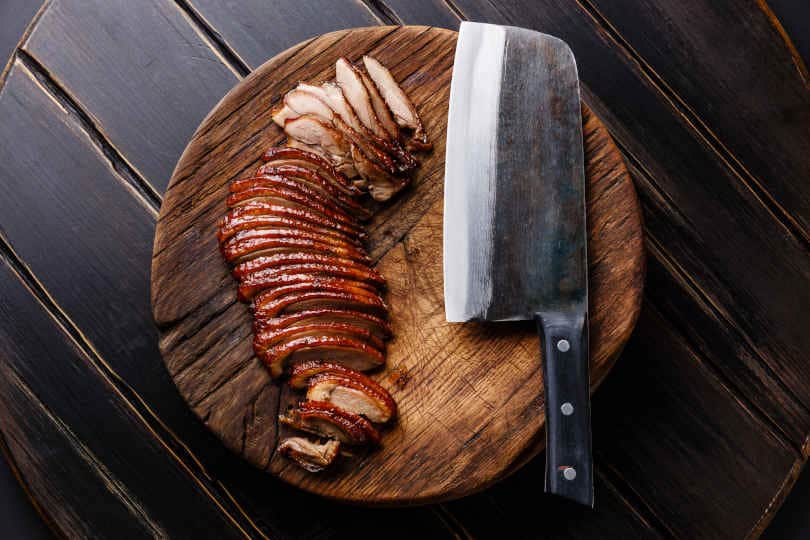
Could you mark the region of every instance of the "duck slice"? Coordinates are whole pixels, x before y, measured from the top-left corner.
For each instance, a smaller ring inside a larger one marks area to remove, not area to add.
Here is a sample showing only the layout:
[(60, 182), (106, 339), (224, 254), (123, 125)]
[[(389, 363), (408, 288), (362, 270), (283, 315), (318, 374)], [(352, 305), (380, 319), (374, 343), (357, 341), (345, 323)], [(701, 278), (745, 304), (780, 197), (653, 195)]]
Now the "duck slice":
[(340, 58), (336, 63), (336, 81), (348, 102), (352, 107), (363, 125), (376, 135), (388, 141), (390, 136), (375, 114), (371, 100), (357, 68), (345, 58)]
[(348, 178), (352, 178), (356, 176), (356, 172), (349, 157), (345, 156), (337, 156), (329, 154), (319, 147), (314, 145), (309, 145), (295, 139), (288, 138), (283, 147), (287, 149), (303, 151), (320, 157), (330, 164), (334, 169), (343, 175)]
[(268, 235), (268, 237), (254, 237), (229, 243), (221, 248), (225, 259), (232, 264), (237, 264), (263, 256), (290, 252), (299, 253), (303, 252), (322, 253), (330, 253), (337, 256), (352, 257), (361, 262), (365, 262), (367, 257), (358, 253), (352, 248), (348, 248), (305, 238), (291, 236), (274, 238)]
[(389, 139), (393, 141), (398, 140), (399, 136), (399, 129), (388, 106), (380, 94), (377, 88), (368, 75), (359, 70), (357, 71), (369, 95), (372, 107), (378, 119), (389, 136)]
[(363, 238), (365, 234), (361, 227), (350, 225), (311, 209), (293, 204), (288, 203), (282, 204), (258, 200), (253, 200), (230, 210), (227, 217), (233, 219), (253, 215), (273, 215), (296, 219), (308, 222), (321, 227), (331, 228), (351, 238)]
[(347, 294), (359, 298), (364, 298), (371, 303), (385, 305), (378, 293), (365, 287), (362, 283), (343, 278), (314, 276), (310, 281), (292, 284), (262, 291), (254, 300), (254, 310), (259, 312), (279, 299), (294, 294), (305, 294), (311, 292), (331, 292)]
[(364, 375), (358, 373), (359, 376), (325, 372), (310, 378), (306, 396), (309, 401), (316, 401), (329, 402), (343, 410), (360, 415), (375, 423), (386, 423), (396, 415), (397, 407), (391, 395), (383, 388)]
[(362, 134), (371, 133), (363, 124), (360, 120), (352, 107), (348, 102), (340, 86), (333, 82), (327, 82), (322, 84), (320, 88), (323, 93), (324, 100), (341, 119), (349, 126), (357, 132)]
[(319, 335), (298, 338), (283, 342), (264, 351), (260, 351), (257, 355), (266, 365), (274, 378), (280, 377), (288, 365), (293, 365), (299, 362), (316, 359), (327, 359), (354, 369), (362, 371), (373, 369), (383, 364), (385, 360), (384, 354), (366, 342), (341, 335)]
[(293, 428), (326, 438), (335, 439), (345, 444), (354, 445), (378, 444), (380, 440), (380, 435), (370, 422), (358, 415), (340, 409), (329, 403), (317, 402), (303, 402), (297, 407), (278, 417), (280, 422)]
[(380, 284), (384, 283), (384, 279), (376, 270), (354, 260), (329, 254), (309, 253), (284, 253), (270, 256), (263, 256), (235, 266), (233, 270), (234, 277), (241, 280), (248, 279), (248, 277), (264, 270), (279, 270), (290, 265), (305, 265), (314, 264), (346, 268), (347, 271), (355, 271), (362, 272), (376, 283)]
[(300, 116), (303, 115), (312, 115), (317, 117), (325, 122), (332, 123), (334, 119), (335, 114), (331, 107), (319, 96), (312, 92), (299, 89), (295, 89), (285, 94), (284, 104)]
[(387, 201), (394, 195), (405, 187), (411, 181), (406, 177), (397, 177), (382, 169), (364, 155), (356, 146), (352, 145), (351, 150), (351, 155), (357, 171), (364, 182), (362, 184), (374, 200), (381, 202)]
[(336, 336), (343, 336), (359, 340), (367, 343), (379, 351), (384, 351), (385, 347), (384, 343), (375, 336), (366, 328), (346, 323), (314, 323), (306, 325), (288, 327), (283, 329), (262, 331), (254, 336), (253, 347), (257, 355), (263, 354), (269, 348), (277, 345), (282, 342), (304, 337), (327, 335)]
[(332, 273), (324, 271), (315, 271), (291, 270), (287, 267), (262, 271), (259, 275), (252, 275), (240, 282), (238, 290), (238, 297), (240, 301), (247, 301), (266, 289), (273, 289), (298, 284), (308, 283), (318, 279), (336, 278), (349, 280), (371, 293), (379, 293), (379, 289), (374, 285), (365, 281), (355, 280), (351, 276), (340, 273)]
[(378, 89), (382, 97), (393, 114), (395, 120), (399, 126), (405, 127), (414, 131), (414, 139), (423, 145), (422, 149), (426, 150), (430, 148), (426, 132), (414, 105), (393, 77), (388, 69), (371, 56), (363, 56), (363, 62), (368, 74)]
[(343, 208), (339, 207), (331, 197), (321, 189), (313, 188), (311, 184), (297, 177), (292, 177), (281, 175), (273, 175), (264, 174), (240, 179), (230, 182), (229, 191), (234, 195), (246, 190), (256, 188), (268, 188), (268, 187), (289, 189), (298, 192), (299, 196), (303, 196), (309, 201), (313, 201), (324, 207), (328, 207), (333, 211), (338, 212), (353, 222), (355, 220)]
[(334, 183), (327, 178), (308, 168), (294, 165), (277, 165), (268, 163), (258, 168), (257, 173), (261, 175), (280, 175), (307, 183), (310, 187), (321, 191), (332, 199), (336, 204), (354, 215), (362, 216), (367, 214), (367, 210), (352, 197), (361, 194), (353, 187), (348, 189)]
[(282, 102), (271, 109), (271, 117), (274, 123), (283, 128), (286, 120), (298, 117), (300, 114), (289, 107), (286, 103)]
[(392, 335), (392, 330), (389, 324), (382, 319), (368, 313), (343, 309), (329, 308), (322, 308), (318, 309), (308, 310), (286, 314), (279, 317), (259, 320), (254, 320), (254, 332), (258, 333), (268, 330), (274, 330), (294, 326), (299, 326), (317, 322), (344, 322), (363, 327), (367, 329), (380, 340), (389, 339)]
[(221, 244), (239, 232), (251, 229), (276, 228), (288, 228), (308, 231), (347, 242), (362, 248), (362, 244), (358, 238), (347, 235), (331, 228), (294, 218), (269, 214), (242, 214), (238, 212), (244, 207), (240, 207), (230, 211), (218, 221), (218, 238)]
[(317, 173), (344, 188), (351, 190), (351, 184), (346, 176), (342, 174), (333, 166), (331, 162), (319, 154), (296, 148), (288, 147), (270, 147), (262, 156), (262, 160), (276, 166), (283, 165), (296, 165), (310, 169), (314, 168)]
[(230, 209), (250, 203), (258, 201), (276, 204), (286, 204), (291, 206), (310, 210), (340, 222), (349, 227), (360, 227), (358, 221), (341, 208), (334, 205), (329, 201), (325, 204), (303, 193), (299, 190), (293, 190), (286, 187), (271, 185), (258, 185), (229, 195), (226, 202)]
[(311, 280), (315, 277), (334, 277), (353, 280), (362, 284), (369, 290), (373, 292), (379, 292), (379, 285), (373, 281), (377, 278), (374, 273), (353, 267), (317, 264), (297, 264), (265, 269), (257, 272), (248, 274), (241, 280), (238, 290), (239, 300), (252, 298), (262, 290), (305, 281), (305, 277)]
[(387, 305), (378, 297), (344, 291), (324, 290), (309, 290), (289, 293), (271, 300), (263, 301), (261, 297), (269, 291), (264, 291), (254, 298), (254, 316), (258, 319), (267, 319), (276, 317), (283, 313), (287, 313), (329, 307), (369, 313), (382, 318), (387, 317)]
[(319, 472), (323, 470), (333, 463), (338, 455), (340, 447), (340, 441), (332, 439), (328, 440), (324, 443), (320, 443), (301, 437), (289, 437), (281, 441), (277, 448), (277, 452), (291, 460), (309, 472)]
[(303, 115), (285, 120), (284, 130), (288, 137), (298, 140), (308, 145), (315, 146), (321, 148), (330, 155), (344, 157), (348, 157), (349, 147), (348, 143), (342, 134), (321, 119), (313, 115)]

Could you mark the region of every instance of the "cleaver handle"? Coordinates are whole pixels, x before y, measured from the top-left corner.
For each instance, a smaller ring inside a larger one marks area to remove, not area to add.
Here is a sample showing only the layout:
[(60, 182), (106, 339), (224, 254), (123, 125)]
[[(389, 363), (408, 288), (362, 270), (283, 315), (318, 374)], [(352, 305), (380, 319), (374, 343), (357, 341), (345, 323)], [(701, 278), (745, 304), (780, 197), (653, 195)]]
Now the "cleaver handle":
[(535, 315), (544, 353), (543, 371), (544, 375), (546, 422), (546, 468), (545, 491), (593, 507), (593, 463), (591, 443), (590, 394), (587, 312), (576, 313), (544, 312)]

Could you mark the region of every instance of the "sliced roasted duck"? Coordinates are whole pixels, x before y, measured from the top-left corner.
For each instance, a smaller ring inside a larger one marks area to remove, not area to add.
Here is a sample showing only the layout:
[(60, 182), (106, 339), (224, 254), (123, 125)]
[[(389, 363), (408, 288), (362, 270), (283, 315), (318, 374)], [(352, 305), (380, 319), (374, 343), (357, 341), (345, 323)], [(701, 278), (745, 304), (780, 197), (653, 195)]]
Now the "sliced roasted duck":
[(307, 394), (307, 400), (329, 402), (347, 411), (363, 416), (372, 422), (379, 423), (386, 423), (396, 415), (396, 405), (392, 397), (386, 390), (363, 374), (350, 370), (350, 373), (325, 372), (310, 378)]
[(368, 420), (356, 414), (345, 411), (329, 403), (321, 402), (304, 402), (297, 407), (279, 416), (280, 422), (291, 427), (314, 434), (321, 437), (335, 439), (345, 444), (354, 445), (377, 444), (380, 440), (379, 433)]
[(276, 330), (293, 326), (301, 326), (313, 323), (328, 322), (339, 322), (348, 323), (368, 329), (372, 334), (381, 340), (389, 339), (392, 334), (391, 327), (387, 322), (380, 318), (368, 313), (343, 309), (329, 308), (321, 308), (285, 314), (279, 317), (254, 320), (254, 332), (258, 333), (270, 330)]
[(339, 453), (340, 445), (340, 441), (334, 439), (330, 439), (323, 443), (319, 443), (302, 437), (290, 437), (281, 441), (277, 449), (280, 454), (289, 458), (306, 470), (310, 472), (319, 472), (326, 468), (334, 462)]

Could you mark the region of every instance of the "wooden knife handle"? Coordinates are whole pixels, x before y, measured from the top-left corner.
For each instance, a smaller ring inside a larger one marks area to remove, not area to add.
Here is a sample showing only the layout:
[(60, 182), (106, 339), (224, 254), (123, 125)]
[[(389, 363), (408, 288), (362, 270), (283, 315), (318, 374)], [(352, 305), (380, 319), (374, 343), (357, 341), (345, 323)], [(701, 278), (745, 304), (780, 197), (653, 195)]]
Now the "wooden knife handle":
[(546, 423), (546, 470), (545, 491), (593, 507), (593, 463), (591, 443), (590, 397), (587, 313), (576, 313), (542, 312), (535, 316), (544, 352), (543, 370), (544, 376)]

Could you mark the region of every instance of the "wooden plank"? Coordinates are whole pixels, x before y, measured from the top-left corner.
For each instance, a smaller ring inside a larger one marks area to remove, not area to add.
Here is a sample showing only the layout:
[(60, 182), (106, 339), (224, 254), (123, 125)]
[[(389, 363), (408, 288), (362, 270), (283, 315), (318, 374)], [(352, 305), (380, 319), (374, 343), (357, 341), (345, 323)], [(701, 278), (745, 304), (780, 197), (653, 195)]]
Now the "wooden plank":
[(759, 534), (759, 527), (769, 519), (772, 499), (790, 485), (803, 458), (783, 443), (704, 365), (705, 359), (688, 345), (655, 308), (646, 303), (637, 329), (615, 369), (595, 397), (593, 405), (595, 455), (600, 463), (623, 481), (675, 535), (690, 538), (739, 538)]
[(447, 0), (382, 0), (378, 3), (386, 6), (387, 10), (394, 14), (397, 20), (406, 24), (429, 25), (458, 31), (460, 19), (452, 10)]
[(227, 67), (177, 7), (167, 0), (150, 0), (146, 2), (129, 2), (124, 0), (76, 2), (54, 0), (22, 48), (45, 66), (48, 71), (92, 117), (109, 140), (144, 177), (160, 192), (164, 189), (176, 161), (195, 127), (210, 109), (238, 79), (237, 74)]
[[(395, 518), (387, 512), (348, 511), (325, 501), (312, 499), (283, 484), (273, 482), (224, 448), (195, 418), (177, 393), (164, 368), (157, 349), (157, 338), (149, 309), (148, 273), (154, 222), (151, 213), (130, 195), (126, 186), (78, 124), (18, 63), (12, 71), (0, 97), (0, 112), (7, 128), (0, 133), (0, 190), (0, 225), (15, 251), (24, 260), (54, 300), (106, 361), (110, 370), (122, 379), (118, 386), (136, 401), (142, 399), (177, 436), (169, 441), (200, 478), (210, 477), (211, 489), (220, 488), (223, 497), (235, 496), (234, 511), (244, 510), (263, 529), (275, 538), (295, 538), (302, 536), (339, 537), (353, 531), (353, 521), (343, 521), (343, 514), (368, 523), (373, 531)], [(433, 513), (425, 510), (409, 510), (398, 535), (442, 536), (444, 528)], [(141, 413), (148, 417), (151, 412), (140, 406)], [(151, 418), (157, 429), (162, 429), (156, 418)], [(154, 492), (160, 492), (160, 484), (154, 484)], [(107, 437), (99, 435), (99, 445)]]
[(592, 0), (582, 4), (596, 15), (606, 17), (605, 26), (621, 40), (631, 56), (641, 64), (641, 69), (677, 101), (685, 113), (755, 189), (764, 191), (763, 199), (770, 199), (777, 213), (786, 212), (785, 218), (796, 222), (805, 239), (810, 239), (810, 189), (798, 179), (807, 177), (810, 167), (810, 96), (807, 68), (779, 33), (762, 2), (739, 2), (732, 0), (702, 0), (685, 3), (662, 0)]
[(293, 0), (274, 1), (271, 5), (261, 0), (249, 0), (236, 3), (216, 0), (191, 0), (190, 5), (213, 30), (254, 69), (280, 52), (302, 41), (333, 31), (348, 28), (378, 25), (381, 20), (360, 0), (330, 0), (318, 2), (304, 2)]
[(0, 413), (5, 444), (37, 502), (58, 531), (67, 537), (172, 536), (214, 535), (225, 538), (239, 538), (244, 534), (189, 475), (109, 384), (59, 328), (5, 263), (0, 268), (0, 289), (4, 290), (0, 315)]
[(447, 509), (461, 522), (468, 533), (474, 538), (541, 538), (548, 539), (617, 538), (626, 539), (637, 538), (652, 539), (661, 538), (660, 533), (633, 509), (629, 502), (622, 497), (617, 490), (600, 475), (598, 463), (596, 467), (595, 490), (596, 503), (594, 509), (582, 507), (543, 493), (544, 471), (544, 455), (540, 455), (527, 464), (521, 471), (483, 493), (446, 504)]
[(581, 74), (586, 87), (583, 95), (598, 115), (604, 120), (637, 173), (636, 181), (645, 211), (645, 228), (679, 265), (706, 301), (757, 348), (759, 362), (806, 407), (810, 404), (810, 368), (801, 352), (810, 346), (810, 335), (796, 316), (810, 301), (810, 290), (805, 285), (810, 277), (810, 265), (804, 244), (787, 231), (723, 162), (671, 103), (616, 46), (582, 10), (564, 9), (549, 1), (531, 9), (519, 3), (501, 7), (497, 13), (488, 3), (466, 0), (457, 4), (470, 17), (514, 21), (562, 37), (573, 47)]

